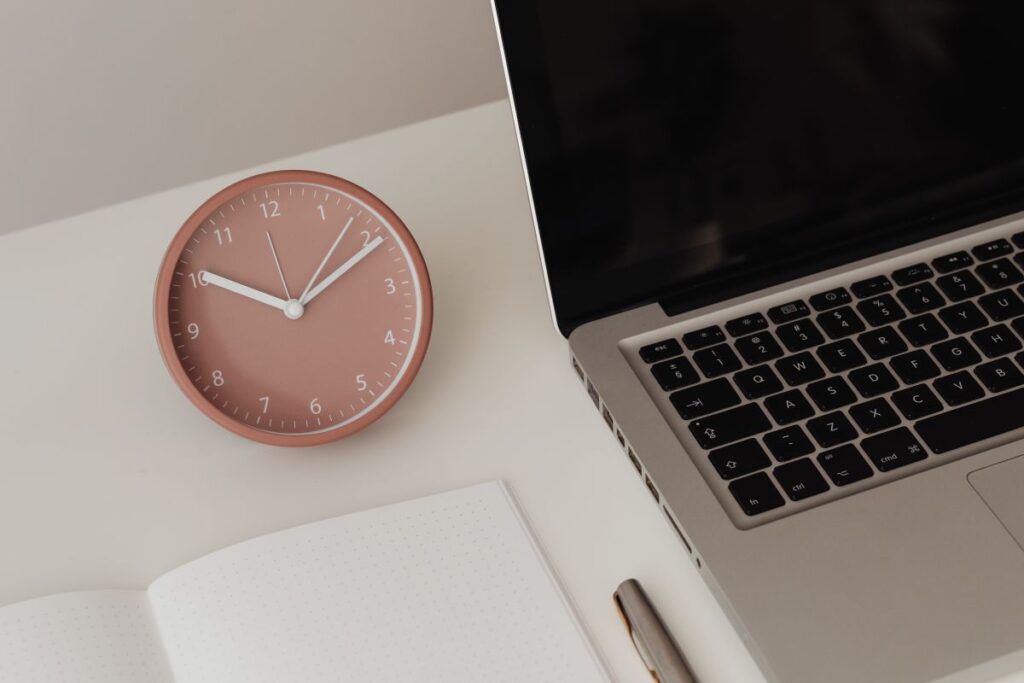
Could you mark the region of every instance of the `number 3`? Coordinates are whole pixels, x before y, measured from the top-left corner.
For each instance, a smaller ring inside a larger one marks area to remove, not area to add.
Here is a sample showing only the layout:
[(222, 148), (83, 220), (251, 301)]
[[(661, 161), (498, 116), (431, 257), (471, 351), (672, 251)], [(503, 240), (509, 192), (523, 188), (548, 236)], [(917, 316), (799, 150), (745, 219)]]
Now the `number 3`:
[(396, 293), (396, 289), (393, 278), (385, 278), (386, 294), (390, 295)]

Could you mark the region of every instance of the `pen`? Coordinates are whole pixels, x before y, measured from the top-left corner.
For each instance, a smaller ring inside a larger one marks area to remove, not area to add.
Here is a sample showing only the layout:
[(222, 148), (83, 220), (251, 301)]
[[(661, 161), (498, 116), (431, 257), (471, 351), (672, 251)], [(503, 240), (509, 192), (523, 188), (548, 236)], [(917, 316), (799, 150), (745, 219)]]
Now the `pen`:
[(613, 596), (617, 608), (624, 621), (636, 649), (655, 681), (659, 683), (697, 683), (681, 651), (662, 621), (640, 584), (634, 579), (628, 579), (619, 585)]

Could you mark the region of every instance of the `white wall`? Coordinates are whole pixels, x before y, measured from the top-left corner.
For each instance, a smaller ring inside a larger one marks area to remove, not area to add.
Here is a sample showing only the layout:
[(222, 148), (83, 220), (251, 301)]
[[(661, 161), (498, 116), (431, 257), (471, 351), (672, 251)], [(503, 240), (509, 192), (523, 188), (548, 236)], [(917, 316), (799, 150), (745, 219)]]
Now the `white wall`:
[(151, 0), (12, 0), (0, 6), (0, 228), (1, 233), (503, 97), (505, 93), (488, 0), (176, 0), (158, 3)]

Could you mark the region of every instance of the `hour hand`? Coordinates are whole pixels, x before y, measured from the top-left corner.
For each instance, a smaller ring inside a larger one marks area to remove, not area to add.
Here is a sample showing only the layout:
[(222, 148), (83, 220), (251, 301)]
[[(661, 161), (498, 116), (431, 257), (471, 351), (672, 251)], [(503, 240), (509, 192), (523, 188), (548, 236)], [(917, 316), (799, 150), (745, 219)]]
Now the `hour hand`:
[(208, 271), (200, 271), (199, 276), (202, 282), (219, 287), (280, 310), (285, 311), (288, 303), (282, 299)]

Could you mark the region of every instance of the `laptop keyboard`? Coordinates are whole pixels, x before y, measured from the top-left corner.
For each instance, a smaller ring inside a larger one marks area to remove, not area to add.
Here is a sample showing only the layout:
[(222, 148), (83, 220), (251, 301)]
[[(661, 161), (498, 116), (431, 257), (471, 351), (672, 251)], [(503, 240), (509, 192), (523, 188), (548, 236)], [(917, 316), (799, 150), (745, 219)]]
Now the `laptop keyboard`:
[(641, 347), (639, 356), (742, 511), (751, 517), (910, 465), (932, 457), (938, 465), (943, 454), (1024, 426), (1024, 232), (947, 255), (771, 308)]

